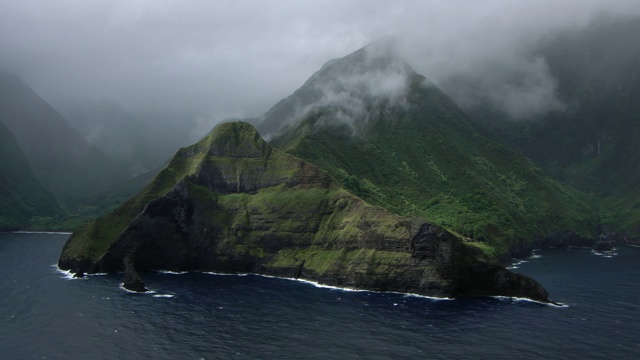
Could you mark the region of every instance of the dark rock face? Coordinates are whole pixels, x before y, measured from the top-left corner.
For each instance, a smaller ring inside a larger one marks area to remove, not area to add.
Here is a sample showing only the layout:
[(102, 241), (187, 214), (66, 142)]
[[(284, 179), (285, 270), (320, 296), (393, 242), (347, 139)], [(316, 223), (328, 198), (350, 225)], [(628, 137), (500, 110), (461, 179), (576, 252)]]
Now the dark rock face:
[(465, 273), (464, 282), (464, 295), (469, 296), (473, 296), (482, 295), (488, 292), (503, 296), (513, 297), (526, 298), (542, 302), (549, 302), (549, 294), (537, 281), (525, 275), (514, 273), (496, 265), (478, 264)]
[(564, 231), (562, 232), (555, 232), (543, 238), (538, 238), (531, 241), (524, 239), (514, 239), (508, 253), (498, 258), (499, 264), (510, 264), (514, 258), (524, 258), (530, 256), (533, 249), (544, 248), (575, 247), (590, 247), (594, 246), (595, 242), (593, 238), (579, 235), (571, 231)]
[(594, 250), (599, 252), (608, 251), (612, 251), (613, 249), (613, 245), (611, 242), (607, 241), (597, 241), (593, 247)]
[(552, 234), (544, 239), (543, 238), (541, 246), (548, 247), (589, 247), (593, 245), (594, 239), (581, 236), (573, 232), (569, 231), (565, 231)]
[(124, 267), (123, 286), (125, 289), (136, 292), (147, 292), (146, 286), (136, 271), (134, 267), (133, 263), (129, 257), (125, 257), (123, 260)]

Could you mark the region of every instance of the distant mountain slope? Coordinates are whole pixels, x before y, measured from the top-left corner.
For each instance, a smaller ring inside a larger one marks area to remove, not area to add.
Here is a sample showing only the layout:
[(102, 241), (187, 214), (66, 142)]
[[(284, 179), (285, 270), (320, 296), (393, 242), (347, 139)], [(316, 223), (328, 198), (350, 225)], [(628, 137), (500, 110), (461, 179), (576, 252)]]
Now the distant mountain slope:
[(68, 205), (93, 196), (125, 178), (124, 171), (112, 160), (102, 152), (86, 143), (58, 112), (31, 90), (24, 82), (12, 75), (0, 74), (0, 118), (13, 135), (31, 165), (36, 178), (58, 198)]
[(27, 160), (20, 150), (14, 137), (0, 121), (0, 230), (7, 229), (22, 229), (28, 227), (34, 217), (52, 217), (60, 215), (61, 211), (55, 199), (36, 179)]
[(601, 17), (585, 28), (563, 32), (540, 46), (537, 53), (545, 59), (558, 85), (558, 97), (565, 106), (563, 110), (552, 112), (534, 121), (516, 122), (489, 108), (480, 106), (470, 110), (472, 117), (485, 124), (492, 132), (564, 182), (594, 196), (594, 201), (603, 212), (605, 231), (623, 232), (632, 237), (640, 237), (640, 141), (640, 44), (640, 17), (622, 19)]
[(89, 144), (96, 146), (114, 160), (127, 169), (128, 175), (137, 175), (164, 166), (169, 158), (174, 154), (176, 149), (192, 143), (190, 136), (195, 126), (196, 115), (185, 113), (180, 114), (163, 112), (153, 113), (130, 113), (115, 103), (106, 102), (88, 103), (81, 105), (69, 106), (61, 111), (64, 116)]
[(475, 245), (494, 255), (505, 255), (541, 242), (545, 239), (556, 241), (566, 231), (573, 232), (586, 239), (595, 237), (598, 221), (593, 211), (575, 194), (547, 176), (522, 156), (482, 135), (478, 128), (446, 95), (415, 72), (387, 46), (375, 44), (340, 59), (329, 62), (291, 96), (266, 113), (259, 128), (274, 146), (313, 163), (329, 173), (344, 186), (367, 201), (406, 216), (421, 216), (473, 240)]

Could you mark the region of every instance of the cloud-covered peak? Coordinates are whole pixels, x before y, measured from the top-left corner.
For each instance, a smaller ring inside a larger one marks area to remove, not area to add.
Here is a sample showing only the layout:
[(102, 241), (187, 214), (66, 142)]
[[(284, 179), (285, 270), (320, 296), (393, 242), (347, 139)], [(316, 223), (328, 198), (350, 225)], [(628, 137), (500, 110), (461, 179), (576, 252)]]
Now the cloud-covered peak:
[(315, 73), (293, 94), (277, 104), (261, 117), (260, 130), (264, 136), (268, 137), (277, 133), (289, 125), (293, 124), (309, 111), (329, 106), (336, 109), (334, 119), (352, 126), (356, 118), (360, 117), (365, 113), (367, 105), (377, 101), (386, 101), (392, 104), (401, 103), (405, 98), (411, 78), (416, 74), (397, 52), (393, 40), (386, 39), (381, 41), (377, 41), (342, 58), (328, 61)]
[(303, 87), (317, 87), (323, 90), (329, 89), (335, 91), (359, 92), (363, 95), (368, 95), (380, 97), (397, 95), (406, 89), (406, 79), (414, 73), (413, 69), (404, 61), (398, 53), (392, 40), (381, 40), (368, 45), (351, 54), (339, 59), (330, 60), (303, 85)]

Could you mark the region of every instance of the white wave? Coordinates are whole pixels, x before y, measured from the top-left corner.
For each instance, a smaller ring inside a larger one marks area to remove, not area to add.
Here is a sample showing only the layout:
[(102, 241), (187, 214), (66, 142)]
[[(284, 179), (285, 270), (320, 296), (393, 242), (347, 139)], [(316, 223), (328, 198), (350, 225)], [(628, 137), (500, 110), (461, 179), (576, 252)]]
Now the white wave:
[(156, 298), (173, 298), (176, 296), (172, 294), (154, 294), (153, 297)]
[(186, 271), (181, 271), (175, 272), (177, 271), (163, 270), (157, 270), (156, 272), (163, 274), (170, 274), (177, 275), (189, 273)]
[[(294, 281), (307, 284), (313, 285), (314, 287), (349, 292), (367, 292), (367, 290), (353, 288), (345, 287), (341, 287), (323, 284), (318, 282), (304, 279), (297, 278), (281, 277), (267, 275), (255, 274), (258, 276), (269, 278), (283, 279), (285, 280)], [(372, 292), (374, 291), (369, 291)]]
[[(201, 272), (204, 274), (219, 276), (237, 276), (241, 277), (253, 275), (266, 278), (279, 279), (298, 282), (308, 284), (318, 288), (322, 288), (331, 290), (347, 292), (363, 292), (383, 294), (397, 294), (406, 297), (412, 297), (440, 301), (446, 301), (455, 300), (455, 298), (430, 296), (421, 294), (391, 291), (378, 291), (346, 287), (342, 287), (324, 284), (315, 281), (299, 278), (283, 277), (270, 275), (250, 273), (229, 273), (207, 272)], [(126, 292), (136, 294), (155, 294), (153, 297), (164, 298), (172, 298), (176, 295), (169, 294), (156, 294), (156, 291), (150, 290), (143, 293), (132, 291), (125, 288), (122, 282), (119, 287)], [(510, 299), (516, 301), (526, 301), (538, 303), (546, 305), (557, 306), (557, 305), (546, 303), (524, 298), (497, 296), (493, 297), (495, 298), (502, 299)], [(178, 275), (187, 273), (189, 272), (176, 272), (164, 270), (159, 270), (158, 273), (169, 274), (176, 274)], [(527, 262), (523, 260), (519, 263)], [(559, 307), (567, 307), (563, 305)]]
[(143, 295), (152, 295), (152, 297), (157, 298), (173, 298), (176, 296), (173, 294), (160, 294), (155, 290), (148, 289), (147, 291), (143, 292), (138, 292), (127, 289), (124, 287), (124, 283), (120, 283), (119, 288), (124, 291), (130, 294)]
[(532, 260), (541, 258), (542, 256), (538, 254), (540, 250), (541, 249), (532, 249), (531, 254), (526, 260), (524, 259), (513, 258), (512, 261), (511, 265), (507, 266), (506, 269), (510, 270), (517, 269), (523, 264), (529, 262), (528, 260)]
[(63, 276), (60, 277), (64, 279), (70, 280), (83, 279), (74, 277), (74, 273), (70, 272), (72, 271), (60, 269), (58, 266), (58, 264), (52, 264), (51, 267), (55, 269), (53, 270)]
[(22, 231), (15, 231), (12, 233), (19, 234), (55, 234), (70, 235), (73, 233), (71, 232), (67, 232), (47, 231), (24, 231), (20, 230)]
[(491, 296), (491, 298), (493, 298), (501, 300), (506, 300), (518, 302), (530, 302), (553, 307), (564, 308), (568, 308), (569, 306), (565, 304), (553, 302), (549, 302), (549, 303), (530, 299), (528, 298), (517, 297), (501, 296)]
[(305, 279), (297, 278), (285, 277), (252, 273), (228, 273), (206, 272), (201, 273), (212, 275), (221, 276), (248, 276), (252, 275), (267, 278), (280, 279), (299, 282), (312, 285), (318, 288), (322, 288), (339, 291), (352, 292), (386, 293), (398, 294), (410, 297), (416, 297), (434, 300), (453, 300), (452, 298), (428, 296), (419, 294), (388, 291), (376, 291), (370, 290), (336, 286), (324, 284), (314, 281)]
[(69, 280), (86, 279), (87, 277), (100, 276), (108, 275), (108, 273), (86, 273), (81, 277), (75, 277), (75, 273), (69, 270), (64, 270), (59, 268), (58, 264), (52, 264), (51, 267), (55, 269), (53, 270), (57, 272), (62, 275), (64, 275), (61, 277)]
[(226, 273), (208, 272), (201, 272), (201, 273), (209, 275), (224, 276), (240, 276), (240, 277), (252, 275), (257, 275), (259, 274), (243, 273)]
[(591, 251), (592, 254), (606, 258), (613, 258), (613, 257), (618, 255), (619, 254), (615, 251), (619, 250), (616, 248), (612, 248), (612, 250), (606, 251), (597, 251), (593, 249)]
[(412, 293), (406, 293), (394, 292), (390, 292), (392, 293), (401, 294), (406, 297), (427, 298), (425, 299), (436, 300), (455, 300), (455, 298), (441, 297), (437, 297), (424, 295)]
[(148, 295), (156, 294), (158, 292), (154, 290), (148, 290), (144, 292), (140, 292), (134, 291), (127, 289), (124, 287), (124, 283), (120, 283), (119, 287), (120, 289), (125, 291), (125, 292), (133, 294)]
[(416, 297), (428, 299), (433, 300), (454, 300), (451, 298), (430, 296), (412, 293), (408, 293), (392, 291), (378, 291), (345, 287), (334, 286), (320, 283), (315, 281), (304, 279), (299, 278), (281, 277), (269, 275), (259, 274), (243, 274), (243, 276), (249, 275), (253, 275), (268, 278), (280, 279), (292, 281), (313, 285), (314, 287), (346, 292), (361, 292), (376, 293), (380, 294), (385, 293), (402, 295), (408, 297)]
[(518, 267), (523, 264), (528, 262), (527, 260), (513, 259), (512, 258), (513, 263), (509, 266), (505, 268), (509, 270), (514, 269), (520, 268)]

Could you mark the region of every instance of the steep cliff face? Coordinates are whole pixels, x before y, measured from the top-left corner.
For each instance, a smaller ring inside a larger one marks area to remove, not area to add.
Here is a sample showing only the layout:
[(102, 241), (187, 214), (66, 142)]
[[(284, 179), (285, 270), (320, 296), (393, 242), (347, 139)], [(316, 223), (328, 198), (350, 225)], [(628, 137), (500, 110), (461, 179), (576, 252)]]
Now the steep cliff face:
[(263, 141), (253, 127), (245, 122), (220, 124), (209, 136), (193, 146), (181, 149), (170, 163), (143, 192), (106, 217), (99, 219), (74, 233), (63, 249), (59, 267), (77, 272), (110, 272), (123, 270), (123, 259), (129, 257), (138, 271), (159, 269), (212, 271), (233, 273), (246, 272), (307, 279), (333, 285), (384, 291), (402, 291), (436, 296), (491, 295), (521, 296), (546, 302), (548, 296), (545, 290), (532, 279), (508, 271), (483, 259), (483, 254), (445, 230), (418, 218), (403, 217), (367, 203), (343, 189), (326, 173), (307, 162), (273, 148)]

